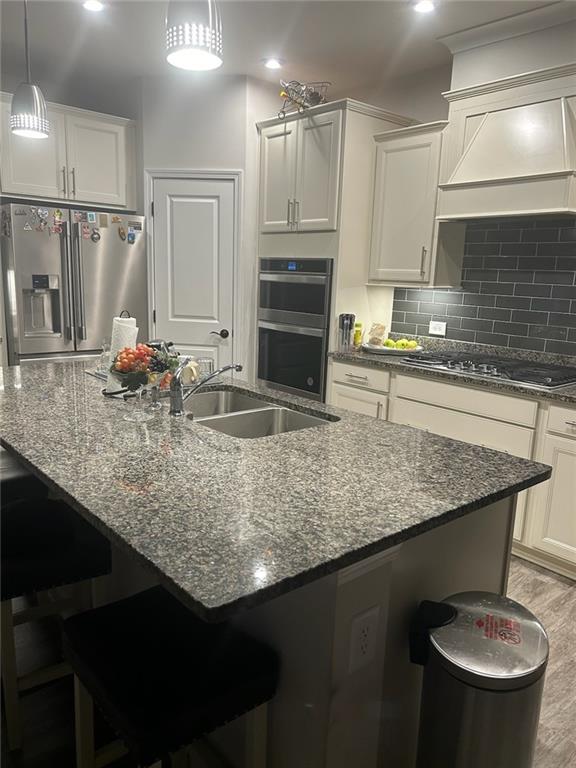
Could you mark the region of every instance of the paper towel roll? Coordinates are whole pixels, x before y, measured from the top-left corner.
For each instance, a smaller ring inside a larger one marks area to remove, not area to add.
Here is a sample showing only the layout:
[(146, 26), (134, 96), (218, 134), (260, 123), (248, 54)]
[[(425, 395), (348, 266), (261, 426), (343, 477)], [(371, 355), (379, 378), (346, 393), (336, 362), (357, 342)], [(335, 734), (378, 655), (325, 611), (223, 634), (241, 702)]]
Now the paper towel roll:
[[(119, 317), (114, 317), (111, 336), (110, 353), (110, 362), (112, 363), (118, 352), (126, 347), (135, 347), (139, 328), (136, 325), (136, 319), (131, 317), (127, 318)], [(119, 387), (119, 383), (110, 372), (106, 384), (106, 391), (111, 392), (117, 391)]]

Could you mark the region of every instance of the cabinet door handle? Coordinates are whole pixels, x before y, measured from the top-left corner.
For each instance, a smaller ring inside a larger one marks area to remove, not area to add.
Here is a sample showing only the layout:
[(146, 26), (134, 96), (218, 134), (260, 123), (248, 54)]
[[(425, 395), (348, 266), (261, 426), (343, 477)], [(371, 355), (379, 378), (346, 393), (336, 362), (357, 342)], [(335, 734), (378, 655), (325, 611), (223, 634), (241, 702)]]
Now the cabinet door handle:
[(420, 270), (421, 276), (424, 276), (425, 272), (425, 261), (427, 253), (427, 250), (425, 246), (422, 246), (421, 255), (421, 263)]
[(287, 204), (287, 219), (286, 221), (287, 227), (291, 227), (293, 222), (292, 221), (292, 207), (293, 201), (290, 199), (288, 199)]
[(72, 190), (72, 194), (75, 198), (76, 194), (76, 183), (75, 168), (73, 167), (71, 172), (72, 176), (72, 182), (73, 186)]
[(300, 215), (300, 201), (298, 200), (294, 200), (294, 225), (298, 226)]
[(62, 169), (63, 187), (63, 194), (66, 198), (67, 194), (67, 176), (66, 167), (62, 165)]
[(569, 426), (573, 426), (576, 427), (576, 421), (565, 421), (565, 424)]
[(344, 374), (350, 378), (362, 381), (368, 382), (368, 377), (366, 376), (357, 375), (349, 373)]
[(379, 419), (381, 418), (382, 405), (382, 401), (378, 401), (377, 406), (377, 413), (376, 418)]

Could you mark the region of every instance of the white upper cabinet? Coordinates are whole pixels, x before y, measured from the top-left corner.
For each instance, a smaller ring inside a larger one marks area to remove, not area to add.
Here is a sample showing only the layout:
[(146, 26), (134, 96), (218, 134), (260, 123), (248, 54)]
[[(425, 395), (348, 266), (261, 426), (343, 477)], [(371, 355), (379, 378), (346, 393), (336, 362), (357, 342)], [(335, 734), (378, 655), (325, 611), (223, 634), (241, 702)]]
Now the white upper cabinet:
[(337, 110), (302, 119), (299, 124), (298, 154), (295, 209), (294, 216), (296, 227), (299, 231), (328, 231), (337, 229), (340, 168), (342, 111)]
[(66, 198), (66, 148), (65, 117), (60, 112), (48, 109), (48, 116), (51, 130), (48, 138), (35, 140), (11, 134), (10, 123), (11, 100), (2, 98), (1, 107), (1, 124), (0, 167), (1, 189), (4, 194), (27, 195), (34, 197)]
[(452, 225), (448, 229), (436, 223), (436, 209), (442, 135), (446, 122), (442, 121), (387, 132), (376, 136), (376, 165), (369, 280), (397, 284), (436, 284), (455, 285), (459, 282), (464, 229), (461, 225)]
[(307, 117), (298, 117), (261, 128), (260, 171), (260, 232), (265, 233), (328, 231), (337, 230), (342, 126), (342, 110), (336, 110)]
[(49, 138), (41, 140), (32, 140), (12, 135), (9, 126), (11, 95), (3, 94), (1, 98), (1, 118), (2, 140), (0, 151), (1, 189), (3, 194), (40, 198), (58, 199), (70, 202), (104, 204), (112, 206), (128, 206), (127, 183), (129, 175), (129, 134), (131, 121), (124, 119), (56, 105), (48, 105), (48, 115), (51, 127)]
[(293, 210), (295, 193), (297, 129), (299, 124), (293, 120), (261, 129), (260, 189), (260, 228), (262, 232), (288, 232), (292, 230)]
[(122, 206), (126, 205), (126, 126), (95, 117), (85, 117), (74, 114), (66, 116), (66, 126), (68, 157), (68, 168), (71, 186), (71, 195), (74, 200)]
[(424, 282), (428, 279), (432, 247), (440, 156), (441, 134), (439, 130), (412, 131), (412, 129), (403, 129), (408, 132), (399, 136), (396, 130), (388, 137), (384, 134), (377, 138), (375, 191), (370, 271), (370, 278), (376, 280), (411, 282)]

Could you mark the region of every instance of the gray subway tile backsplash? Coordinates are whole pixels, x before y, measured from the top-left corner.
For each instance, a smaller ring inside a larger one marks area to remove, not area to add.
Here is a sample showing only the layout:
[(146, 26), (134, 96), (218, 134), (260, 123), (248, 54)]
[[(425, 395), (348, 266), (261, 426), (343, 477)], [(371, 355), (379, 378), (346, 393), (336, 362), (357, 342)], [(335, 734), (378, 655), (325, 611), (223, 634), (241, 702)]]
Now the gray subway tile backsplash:
[(576, 356), (576, 218), (517, 217), (509, 219), (492, 219), (470, 222), (467, 226), (461, 288), (454, 289), (404, 288), (395, 289), (391, 332), (427, 336), (429, 319), (447, 322), (447, 339)]

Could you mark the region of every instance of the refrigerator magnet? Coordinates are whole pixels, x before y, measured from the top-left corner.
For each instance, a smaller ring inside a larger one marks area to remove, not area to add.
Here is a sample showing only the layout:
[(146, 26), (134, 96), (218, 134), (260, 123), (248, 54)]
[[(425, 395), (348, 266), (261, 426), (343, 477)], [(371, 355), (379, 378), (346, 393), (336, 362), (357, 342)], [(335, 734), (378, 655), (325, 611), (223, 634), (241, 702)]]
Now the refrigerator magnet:
[(31, 231), (32, 229), (32, 228), (31, 224), (27, 221), (24, 225), (23, 230), (26, 231)]
[(55, 222), (63, 220), (62, 219), (62, 211), (59, 209), (55, 209), (53, 216)]
[(129, 232), (127, 236), (127, 240), (128, 244), (134, 244), (135, 242), (136, 237), (134, 232)]
[(89, 239), (90, 237), (90, 229), (88, 225), (86, 224), (82, 224), (82, 238), (85, 239)]
[(108, 214), (104, 213), (100, 213), (102, 214), (99, 214), (99, 226), (100, 228), (104, 228), (108, 227)]
[(119, 224), (123, 221), (122, 220), (121, 216), (117, 215), (112, 215), (111, 220), (113, 224)]
[(125, 228), (121, 226), (121, 227), (118, 228), (118, 234), (121, 240), (124, 241), (126, 240), (127, 234)]
[(91, 241), (95, 243), (99, 242), (101, 238), (101, 234), (97, 228), (93, 228), (92, 232), (90, 236)]
[(94, 212), (88, 212), (87, 215), (87, 219), (88, 223), (96, 224), (96, 213)]

